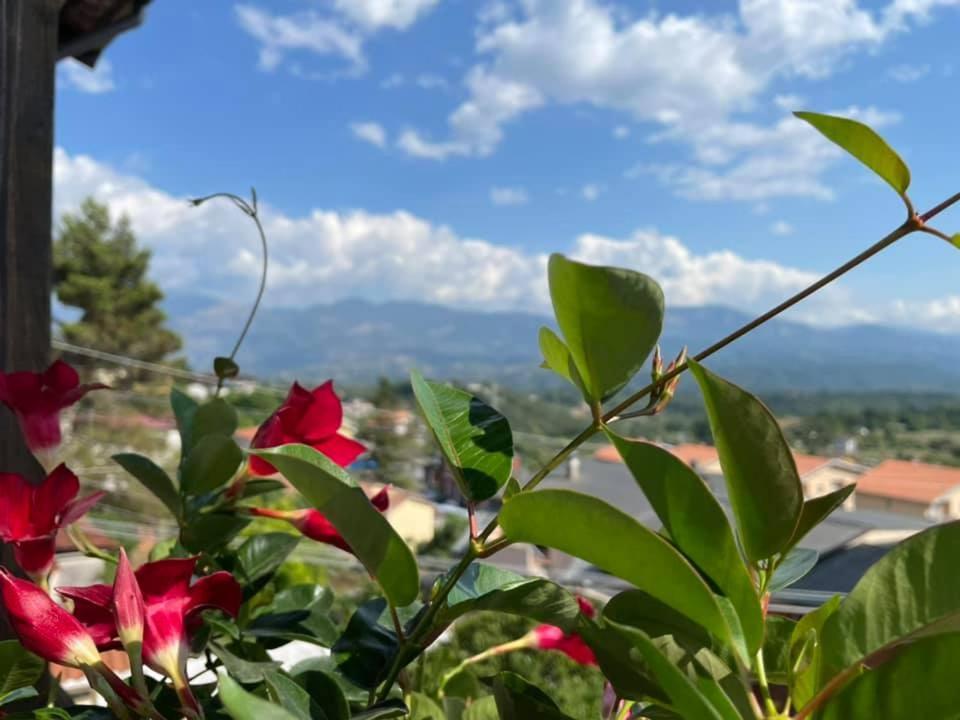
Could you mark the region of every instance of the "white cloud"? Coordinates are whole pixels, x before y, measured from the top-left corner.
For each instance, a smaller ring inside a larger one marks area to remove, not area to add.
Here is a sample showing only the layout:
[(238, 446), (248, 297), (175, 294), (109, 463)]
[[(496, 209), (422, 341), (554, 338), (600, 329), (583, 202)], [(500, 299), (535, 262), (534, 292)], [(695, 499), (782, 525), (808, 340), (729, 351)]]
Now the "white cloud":
[(581, 186), (581, 195), (583, 199), (591, 202), (596, 200), (603, 193), (605, 189), (603, 186), (596, 183), (589, 183)]
[(403, 86), (407, 80), (402, 73), (395, 72), (384, 79), (381, 83), (381, 87), (385, 89), (394, 89)]
[(440, 3), (439, 0), (334, 0), (334, 6), (342, 15), (368, 31), (373, 31), (383, 28), (389, 28), (397, 30), (406, 30)]
[(428, 90), (437, 89), (445, 89), (448, 85), (447, 80), (442, 76), (430, 73), (420, 73), (416, 79), (416, 83), (420, 88)]
[(387, 141), (387, 135), (385, 130), (380, 124), (373, 122), (355, 122), (350, 125), (351, 131), (356, 138), (380, 148), (384, 148)]
[(771, 224), (769, 229), (772, 234), (779, 236), (787, 236), (793, 234), (795, 229), (789, 222), (782, 220), (778, 220)]
[(493, 204), (499, 206), (515, 206), (524, 205), (529, 203), (529, 196), (526, 190), (521, 187), (493, 187), (490, 191), (490, 199)]
[(362, 48), (362, 39), (359, 34), (349, 30), (333, 20), (310, 11), (288, 15), (273, 15), (252, 5), (236, 5), (235, 10), (237, 18), (242, 28), (261, 43), (259, 54), (259, 65), (262, 70), (273, 71), (280, 66), (286, 53), (293, 51), (306, 51), (321, 55), (336, 55), (348, 60), (355, 70), (363, 69), (366, 64)]
[(613, 136), (617, 139), (625, 139), (630, 136), (630, 128), (624, 125), (619, 125), (614, 128), (612, 132)]
[(932, 67), (928, 64), (917, 65), (905, 64), (901, 64), (891, 67), (888, 71), (888, 75), (893, 79), (898, 82), (906, 84), (916, 82), (928, 75)]
[[(358, 296), (374, 300), (417, 299), (458, 306), (547, 312), (549, 305), (546, 277), (547, 256), (460, 235), (452, 229), (399, 210), (391, 213), (341, 212), (318, 209), (294, 218), (261, 203), (262, 217), (272, 247), (267, 305), (302, 305), (304, 296), (317, 303)], [(127, 213), (140, 240), (154, 251), (152, 272), (166, 290), (190, 291), (200, 286), (227, 299), (254, 289), (259, 271), (259, 252), (250, 222), (229, 203), (211, 202), (194, 209), (186, 201), (86, 157), (57, 149), (55, 156), (55, 215), (74, 209), (91, 193), (117, 213)], [(723, 303), (746, 309), (760, 309), (809, 283), (816, 275), (768, 261), (746, 259), (728, 250), (697, 255), (677, 238), (646, 228), (621, 239), (586, 233), (561, 250), (584, 261), (633, 267), (657, 278), (663, 285), (670, 304)]]
[(61, 83), (70, 88), (89, 94), (102, 94), (115, 90), (115, 85), (113, 74), (113, 67), (109, 60), (101, 58), (93, 69), (72, 58), (67, 58), (58, 65), (58, 76)]

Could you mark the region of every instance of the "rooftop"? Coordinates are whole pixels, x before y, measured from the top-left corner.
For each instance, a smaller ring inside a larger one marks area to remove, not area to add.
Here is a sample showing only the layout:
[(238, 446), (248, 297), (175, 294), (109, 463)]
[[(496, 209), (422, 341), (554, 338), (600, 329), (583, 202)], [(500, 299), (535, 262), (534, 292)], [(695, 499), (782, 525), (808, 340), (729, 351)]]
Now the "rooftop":
[(864, 473), (858, 481), (857, 494), (877, 496), (911, 502), (929, 504), (953, 490), (960, 487), (960, 468), (949, 467), (911, 461), (895, 460), (887, 460)]

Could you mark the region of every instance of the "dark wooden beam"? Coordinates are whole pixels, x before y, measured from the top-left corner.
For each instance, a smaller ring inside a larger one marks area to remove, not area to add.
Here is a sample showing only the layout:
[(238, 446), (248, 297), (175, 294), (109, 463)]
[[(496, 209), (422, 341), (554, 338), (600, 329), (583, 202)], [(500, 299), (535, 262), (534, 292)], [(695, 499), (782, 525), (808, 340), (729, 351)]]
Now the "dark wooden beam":
[[(52, 237), (52, 181), (54, 104), (59, 16), (62, 0), (0, 0), (0, 370), (44, 368), (50, 357)], [(22, 443), (19, 432), (9, 412), (0, 407), (0, 470), (35, 474), (37, 468)]]

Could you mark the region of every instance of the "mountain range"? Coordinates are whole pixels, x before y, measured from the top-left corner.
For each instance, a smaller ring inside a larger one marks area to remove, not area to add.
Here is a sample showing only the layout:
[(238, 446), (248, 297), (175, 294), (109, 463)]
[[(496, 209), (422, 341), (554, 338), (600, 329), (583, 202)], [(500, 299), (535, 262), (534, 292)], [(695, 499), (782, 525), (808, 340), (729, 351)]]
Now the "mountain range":
[[(494, 380), (516, 387), (543, 388), (557, 381), (541, 368), (537, 339), (538, 329), (552, 319), (522, 312), (478, 312), (416, 302), (373, 303), (362, 300), (344, 300), (331, 304), (300, 308), (262, 308), (237, 358), (244, 372), (261, 378), (317, 380), (335, 376), (341, 384), (366, 384), (381, 376), (403, 378), (414, 366), (430, 377), (467, 381)], [(721, 374), (758, 390), (833, 391), (895, 391), (953, 392), (960, 387), (960, 337), (880, 325), (860, 325), (824, 328), (778, 318), (715, 355), (707, 364)], [(172, 326), (184, 336), (189, 360), (195, 368), (209, 368), (213, 356), (230, 351), (248, 308), (199, 296), (170, 296), (165, 304)], [(668, 358), (685, 345), (696, 352), (751, 319), (742, 312), (719, 306), (677, 307), (668, 311), (661, 343)]]

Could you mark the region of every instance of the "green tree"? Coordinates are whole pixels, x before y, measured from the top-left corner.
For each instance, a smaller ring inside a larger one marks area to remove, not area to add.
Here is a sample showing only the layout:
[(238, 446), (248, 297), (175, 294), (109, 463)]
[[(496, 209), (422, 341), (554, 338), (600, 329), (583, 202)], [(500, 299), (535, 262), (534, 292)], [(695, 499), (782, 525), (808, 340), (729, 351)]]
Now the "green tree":
[(64, 214), (54, 246), (54, 282), (58, 300), (65, 305), (81, 309), (83, 315), (75, 322), (61, 324), (60, 331), (66, 342), (150, 361), (163, 361), (182, 348), (182, 339), (166, 326), (167, 317), (157, 304), (164, 298), (161, 289), (147, 278), (151, 254), (148, 249), (139, 248), (128, 218), (122, 215), (114, 224), (107, 207), (88, 197), (77, 214)]

